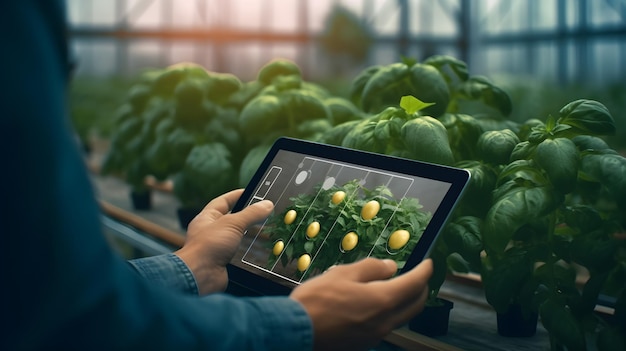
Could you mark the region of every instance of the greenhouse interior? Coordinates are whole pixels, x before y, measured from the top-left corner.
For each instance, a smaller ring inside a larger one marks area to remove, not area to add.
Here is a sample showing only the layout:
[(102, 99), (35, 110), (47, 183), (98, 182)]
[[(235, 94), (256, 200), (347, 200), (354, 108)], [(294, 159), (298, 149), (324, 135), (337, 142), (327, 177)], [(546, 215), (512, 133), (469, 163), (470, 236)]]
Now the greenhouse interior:
[[(184, 244), (190, 223), (213, 198), (250, 184), (275, 140), (285, 137), (465, 170), (472, 176), (428, 252), (434, 267), (423, 312), (393, 329), (372, 350), (626, 350), (626, 26), (625, 0), (182, 0), (68, 0), (67, 7), (72, 74), (69, 86), (69, 114), (100, 206), (103, 231), (110, 246), (127, 260), (175, 252)], [(394, 197), (388, 189), (366, 189), (363, 181), (310, 188), (310, 193), (294, 195), (285, 209), (317, 211), (317, 229), (304, 220), (292, 228), (290, 214), (276, 207), (270, 233), (260, 233), (259, 258), (279, 273), (290, 271), (300, 284), (311, 275), (323, 273), (332, 264), (352, 263), (364, 256), (352, 255), (370, 239), (358, 230), (338, 237), (339, 247), (320, 240), (328, 226), (334, 227), (349, 208), (362, 213), (348, 216), (368, 230), (376, 227), (365, 219), (366, 203), (373, 198), (385, 203), (370, 216), (374, 217), (393, 207), (396, 212), (408, 213), (406, 238), (383, 226), (372, 246), (388, 246), (401, 269), (429, 222), (420, 229), (422, 197), (419, 205)], [(259, 295), (250, 282), (229, 283), (226, 295)], [(330, 208), (308, 205), (323, 197)], [(345, 202), (342, 212), (334, 216), (333, 208)], [(334, 197), (352, 191), (355, 197)]]

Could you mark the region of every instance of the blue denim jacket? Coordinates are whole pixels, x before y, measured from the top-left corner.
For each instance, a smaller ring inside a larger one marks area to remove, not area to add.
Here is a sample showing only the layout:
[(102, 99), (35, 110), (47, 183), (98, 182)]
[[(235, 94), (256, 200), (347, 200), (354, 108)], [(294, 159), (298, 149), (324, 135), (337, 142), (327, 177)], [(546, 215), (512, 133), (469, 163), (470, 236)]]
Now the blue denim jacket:
[[(286, 297), (238, 298), (223, 294), (214, 294), (203, 297), (180, 293), (184, 291), (193, 293), (196, 288), (189, 271), (172, 256), (158, 257), (151, 261), (134, 263), (135, 270), (113, 251), (101, 233), (100, 213), (86, 169), (72, 134), (65, 104), (69, 72), (64, 7), (61, 0), (2, 0), (0, 4), (0, 65), (2, 72), (0, 91), (0, 147), (2, 151), (2, 168), (0, 172), (0, 195), (3, 205), (0, 215), (2, 246), (0, 269), (3, 284), (0, 302), (0, 350), (306, 350), (312, 348), (313, 338), (310, 318), (299, 303)], [(137, 269), (142, 275), (161, 282), (156, 284), (136, 274)]]
[(171, 253), (132, 260), (127, 261), (141, 275), (145, 278), (160, 285), (185, 293), (195, 295), (199, 295), (198, 287), (193, 274), (184, 262), (176, 254)]

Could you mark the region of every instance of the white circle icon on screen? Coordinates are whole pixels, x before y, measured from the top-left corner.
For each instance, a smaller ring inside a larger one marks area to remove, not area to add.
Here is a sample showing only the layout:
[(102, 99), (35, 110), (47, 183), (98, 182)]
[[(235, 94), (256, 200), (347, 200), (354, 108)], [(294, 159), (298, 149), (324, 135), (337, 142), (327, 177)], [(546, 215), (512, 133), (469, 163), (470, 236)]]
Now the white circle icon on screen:
[(308, 171), (303, 171), (299, 172), (295, 179), (295, 184), (298, 185), (302, 184), (308, 177)]
[(335, 183), (335, 178), (333, 177), (329, 177), (325, 179), (322, 185), (322, 189), (325, 190), (327, 190), (331, 188)]

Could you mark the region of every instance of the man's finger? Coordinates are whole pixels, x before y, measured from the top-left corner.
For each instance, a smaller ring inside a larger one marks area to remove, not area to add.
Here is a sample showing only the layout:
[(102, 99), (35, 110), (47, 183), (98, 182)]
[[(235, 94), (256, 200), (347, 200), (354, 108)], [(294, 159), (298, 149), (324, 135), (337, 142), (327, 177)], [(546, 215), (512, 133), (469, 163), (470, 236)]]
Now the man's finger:
[(371, 258), (367, 258), (358, 262), (344, 265), (338, 266), (327, 272), (329, 274), (336, 274), (340, 277), (355, 280), (353, 281), (366, 282), (387, 279), (393, 276), (397, 270), (397, 267), (394, 261), (390, 260), (382, 260)]
[(253, 204), (236, 213), (229, 214), (227, 218), (225, 216), (225, 224), (227, 223), (236, 229), (241, 232), (245, 231), (249, 227), (254, 224), (265, 220), (275, 207), (270, 200), (264, 200)]
[(398, 301), (414, 301), (421, 291), (426, 290), (425, 288), (433, 271), (433, 264), (431, 259), (426, 259), (409, 271), (395, 278), (388, 282), (387, 287), (390, 291), (390, 293), (397, 297)]
[(237, 201), (243, 192), (243, 189), (237, 189), (224, 194), (212, 200), (205, 206), (201, 212), (204, 212), (203, 215), (209, 215), (211, 218), (216, 219), (221, 216), (229, 212)]

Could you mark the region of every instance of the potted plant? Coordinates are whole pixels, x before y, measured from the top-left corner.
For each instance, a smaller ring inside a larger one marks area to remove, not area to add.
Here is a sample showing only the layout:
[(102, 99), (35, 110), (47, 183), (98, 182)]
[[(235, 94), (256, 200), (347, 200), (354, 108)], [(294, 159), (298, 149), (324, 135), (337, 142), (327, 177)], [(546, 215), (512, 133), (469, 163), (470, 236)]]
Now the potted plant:
[(137, 84), (129, 92), (127, 102), (117, 110), (114, 132), (112, 136), (109, 149), (104, 159), (101, 171), (102, 175), (115, 174), (124, 178), (130, 187), (130, 196), (134, 209), (149, 209), (151, 205), (151, 193), (145, 182), (145, 178), (150, 172), (144, 154), (150, 144), (155, 126), (161, 117), (154, 104), (150, 104), (150, 87), (145, 84)]
[[(444, 56), (435, 56), (419, 64), (407, 62), (367, 69), (353, 82), (353, 96), (358, 106), (375, 115), (362, 122), (348, 122), (331, 129), (325, 142), (467, 168), (473, 175), (465, 194), (440, 240), (444, 241), (433, 254), (440, 266), (435, 272), (445, 272), (443, 261), (450, 265), (449, 257), (481, 274), (487, 299), (497, 312), (505, 312), (512, 305), (518, 305), (524, 317), (539, 313), (554, 343), (576, 349), (591, 341), (606, 345), (609, 339), (622, 346), (623, 340), (617, 332), (624, 324), (624, 286), (618, 283), (624, 275), (624, 239), (614, 233), (624, 230), (626, 187), (626, 161), (598, 137), (614, 132), (613, 118), (601, 103), (583, 99), (571, 102), (561, 109), (557, 118), (549, 117), (544, 121), (532, 118), (520, 124), (506, 119), (512, 108), (508, 95), (483, 77), (470, 76), (463, 62)], [(608, 324), (591, 317), (599, 293), (609, 293), (615, 299), (618, 324)], [(400, 111), (393, 100), (409, 94), (436, 105)], [(580, 290), (576, 284), (575, 265), (587, 268), (591, 277)], [(437, 74), (423, 65), (434, 67)], [(465, 239), (469, 250), (462, 248)]]
[(438, 336), (447, 334), (450, 314), (454, 306), (453, 301), (442, 298), (438, 295), (440, 289), (449, 273), (467, 273), (480, 271), (480, 252), (484, 249), (480, 235), (481, 219), (471, 216), (460, 216), (459, 208), (457, 208), (442, 231), (440, 237), (436, 242), (430, 256), (434, 264), (434, 271), (429, 282), (429, 295), (423, 312), (410, 321), (409, 325), (410, 329), (429, 336)]
[[(492, 205), (484, 220), (482, 232), (486, 252), (482, 271), (487, 299), (498, 312), (504, 312), (512, 304), (520, 304), (526, 315), (539, 311), (544, 325), (554, 340), (572, 349), (585, 348), (585, 328), (592, 335), (602, 325), (590, 321), (600, 291), (604, 289), (609, 272), (620, 271), (623, 261), (624, 242), (613, 238), (613, 232), (623, 230), (626, 187), (623, 177), (626, 161), (596, 136), (615, 132), (612, 117), (603, 105), (595, 101), (577, 99), (561, 109), (557, 118), (549, 117), (545, 124), (532, 121), (532, 127), (519, 129), (520, 140), (510, 153), (509, 161), (501, 164), (492, 199)], [(573, 263), (587, 268), (592, 277), (584, 285), (582, 295), (576, 287), (576, 274)], [(485, 146), (485, 152), (503, 149), (494, 138), (492, 146)], [(560, 315), (559, 322), (555, 321), (553, 315)]]
[(454, 302), (439, 296), (439, 291), (444, 282), (448, 272), (448, 259), (454, 260), (457, 257), (450, 257), (447, 245), (443, 240), (438, 240), (435, 247), (431, 253), (430, 257), (433, 261), (434, 272), (428, 283), (429, 289), (428, 296), (423, 311), (418, 315), (411, 319), (408, 324), (409, 329), (424, 335), (433, 337), (447, 335), (451, 310), (454, 308)]
[(103, 161), (102, 174), (114, 174), (122, 176), (130, 186), (130, 194), (135, 208), (146, 209), (150, 208), (151, 189), (146, 185), (146, 176), (153, 175), (162, 180), (166, 178), (171, 167), (168, 162), (176, 159), (164, 157), (164, 150), (168, 147), (162, 147), (164, 140), (174, 124), (173, 103), (173, 90), (177, 81), (189, 75), (200, 76), (202, 71), (199, 66), (188, 64), (168, 68), (164, 70), (147, 71), (143, 74), (138, 82), (130, 88), (125, 102), (117, 111), (109, 149)]
[(131, 187), (131, 195), (133, 199), (149, 199), (150, 189), (145, 182), (146, 176), (153, 176), (160, 181), (165, 181), (182, 169), (187, 156), (195, 145), (217, 142), (227, 145), (232, 153), (240, 152), (241, 142), (238, 130), (237, 112), (225, 106), (229, 104), (229, 98), (241, 87), (241, 83), (234, 75), (209, 72), (200, 66), (192, 63), (181, 63), (159, 70), (146, 72), (139, 83), (133, 86), (128, 94), (127, 102), (119, 109), (116, 126), (103, 166), (103, 173), (114, 173), (122, 175)]
[(293, 62), (283, 59), (276, 59), (269, 62), (259, 70), (256, 81), (245, 83), (245, 88), (233, 95), (228, 105), (239, 106), (238, 125), (242, 135), (242, 143), (245, 149), (240, 159), (240, 186), (246, 185), (260, 164), (266, 152), (277, 137), (284, 136), (316, 141), (320, 140), (334, 126), (349, 121), (362, 119), (364, 114), (350, 101), (341, 97), (333, 96), (325, 89), (319, 85), (302, 79), (300, 68)]
[[(421, 63), (407, 59), (402, 62), (385, 66), (375, 66), (365, 70), (354, 80), (351, 92), (351, 100), (371, 116), (361, 121), (350, 121), (339, 125), (327, 132), (322, 140), (331, 144), (425, 161), (449, 165), (472, 156), (472, 147), (484, 130), (501, 128), (513, 123), (503, 118), (511, 109), (509, 96), (484, 78), (469, 76), (465, 63), (447, 56), (434, 56)], [(478, 226), (480, 217), (488, 209), (488, 203), (477, 205), (470, 202), (475, 195), (484, 200), (484, 191), (490, 186), (486, 180), (495, 180), (495, 172), (478, 164), (473, 171), (481, 172), (485, 177), (472, 178), (467, 195), (452, 217), (459, 220), (456, 226), (447, 226), (431, 254), (435, 267), (435, 272), (429, 283), (431, 289), (425, 310), (442, 310), (443, 327), (436, 330), (425, 329), (421, 325), (432, 327), (432, 323), (421, 323), (419, 317), (411, 323), (411, 327), (430, 336), (446, 334), (449, 314), (453, 304), (436, 296), (449, 270), (464, 272), (480, 269), (479, 253), (483, 249)], [(473, 108), (483, 105), (490, 113), (477, 118), (461, 113), (464, 107), (463, 102), (474, 102)]]
[(182, 168), (173, 178), (173, 193), (181, 203), (177, 213), (181, 227), (186, 229), (189, 223), (211, 199), (237, 187), (237, 180), (236, 171), (231, 161), (231, 153), (225, 145), (217, 142), (194, 146), (187, 157)]

